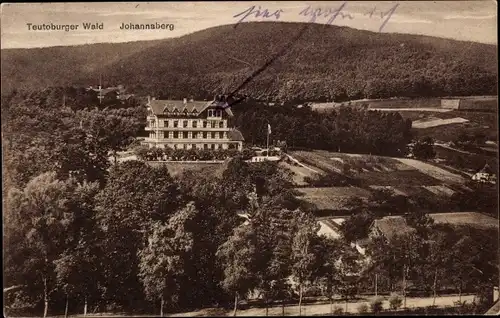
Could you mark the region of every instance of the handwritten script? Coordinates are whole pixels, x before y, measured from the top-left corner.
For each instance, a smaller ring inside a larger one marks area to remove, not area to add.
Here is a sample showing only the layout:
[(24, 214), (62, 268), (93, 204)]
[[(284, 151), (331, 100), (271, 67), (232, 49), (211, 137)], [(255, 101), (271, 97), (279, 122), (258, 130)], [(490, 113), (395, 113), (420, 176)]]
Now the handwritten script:
[[(298, 13), (298, 16), (309, 17), (309, 22), (313, 23), (322, 21), (331, 25), (338, 19), (347, 20), (353, 20), (357, 14), (347, 12), (347, 6), (348, 2), (344, 2), (339, 6), (335, 7), (323, 8), (313, 7), (309, 5)], [(263, 18), (269, 20), (279, 20), (281, 16), (285, 12), (282, 8), (274, 11), (263, 8), (260, 6), (251, 6), (244, 11), (233, 16), (235, 18), (240, 18), (235, 25), (234, 28), (240, 23), (252, 18)], [(381, 32), (392, 16), (399, 5), (399, 2), (387, 10), (378, 10), (376, 6), (365, 12), (361, 15), (374, 19), (378, 19), (382, 21), (378, 31)]]

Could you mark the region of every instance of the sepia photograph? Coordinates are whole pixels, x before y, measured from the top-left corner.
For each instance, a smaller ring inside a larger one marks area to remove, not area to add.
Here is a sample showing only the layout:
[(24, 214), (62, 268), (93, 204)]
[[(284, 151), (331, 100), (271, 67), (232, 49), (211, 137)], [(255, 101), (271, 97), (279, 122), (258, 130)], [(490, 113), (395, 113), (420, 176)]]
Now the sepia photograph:
[(3, 313), (5, 317), (61, 317), (369, 316), (500, 315), (500, 255), (498, 173), (498, 82), (497, 1), (225, 1), (1, 3), (1, 102), (3, 251)]

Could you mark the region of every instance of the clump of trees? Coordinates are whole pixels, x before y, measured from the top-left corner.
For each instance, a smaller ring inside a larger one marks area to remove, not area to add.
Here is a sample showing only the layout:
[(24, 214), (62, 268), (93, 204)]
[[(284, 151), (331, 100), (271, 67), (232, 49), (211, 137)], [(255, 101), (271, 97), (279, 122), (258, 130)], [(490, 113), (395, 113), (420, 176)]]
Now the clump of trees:
[(314, 111), (308, 106), (298, 108), (291, 104), (272, 107), (256, 101), (248, 100), (235, 106), (235, 114), (234, 123), (241, 131), (248, 143), (266, 145), (267, 135), (267, 123), (272, 126), (273, 139), (280, 140), (285, 140), (289, 148), (323, 149), (331, 151), (359, 153), (393, 156), (404, 156), (407, 151), (406, 146), (411, 140), (411, 121), (403, 119), (399, 113), (375, 111), (351, 107), (341, 107), (328, 113), (319, 113)]
[(435, 157), (436, 156), (436, 152), (434, 150), (434, 140), (430, 137), (427, 136), (420, 140), (416, 140), (413, 146), (412, 151), (413, 156), (418, 159), (425, 160), (431, 159)]

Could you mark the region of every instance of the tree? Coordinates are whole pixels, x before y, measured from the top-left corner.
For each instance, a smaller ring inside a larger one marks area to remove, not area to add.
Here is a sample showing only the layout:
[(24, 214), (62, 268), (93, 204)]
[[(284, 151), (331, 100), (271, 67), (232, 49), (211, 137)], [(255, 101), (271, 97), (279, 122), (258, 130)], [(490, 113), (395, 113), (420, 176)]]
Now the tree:
[[(66, 239), (71, 232), (71, 225), (74, 216), (70, 203), (72, 194), (76, 186), (75, 179), (59, 180), (54, 172), (49, 172), (32, 179), (23, 190), (11, 189), (6, 204), (7, 216), (6, 223), (10, 225), (6, 227), (7, 244), (12, 243), (17, 244), (8, 248), (11, 260), (11, 265), (17, 264), (18, 275), (8, 273), (12, 268), (7, 268), (7, 276), (23, 280), (32, 280), (30, 284), (31, 292), (35, 293), (41, 290), (44, 304), (43, 316), (47, 317), (51, 296), (56, 289), (54, 262), (56, 262), (61, 258), (66, 247)], [(11, 233), (14, 229), (22, 235), (23, 241), (14, 240), (10, 242), (9, 237), (17, 235)]]
[(76, 296), (84, 298), (84, 315), (87, 311), (87, 300), (89, 296), (98, 294), (98, 284), (101, 280), (100, 273), (99, 258), (102, 253), (99, 249), (98, 241), (100, 237), (99, 228), (97, 227), (95, 215), (95, 197), (99, 190), (99, 183), (85, 183), (78, 185), (72, 195), (70, 204), (71, 208), (74, 213), (74, 217), (70, 226), (71, 230), (66, 239), (66, 248), (59, 259), (54, 261), (55, 266), (56, 278), (59, 289), (66, 295), (66, 302), (65, 315), (67, 317), (69, 296)]
[(430, 137), (425, 137), (424, 139), (416, 141), (413, 147), (413, 154), (415, 158), (425, 160), (433, 158), (437, 155), (436, 154), (433, 147), (434, 145), (434, 140)]
[(373, 214), (366, 210), (359, 213), (353, 215), (343, 222), (340, 226), (340, 231), (347, 243), (355, 242), (368, 236), (369, 228), (375, 218)]
[(295, 225), (292, 241), (292, 274), (298, 285), (299, 297), (299, 315), (301, 315), (303, 293), (306, 286), (312, 283), (318, 278), (319, 268), (319, 260), (318, 255), (314, 253), (315, 249), (317, 246), (317, 233), (319, 229), (319, 226), (313, 216), (305, 212), (296, 211), (296, 217), (294, 221)]
[(190, 222), (192, 223), (197, 212), (194, 206), (191, 202), (183, 209), (177, 212), (171, 217), (166, 225), (159, 221), (152, 223), (148, 240), (148, 244), (138, 251), (139, 263), (139, 276), (143, 285), (147, 297), (153, 300), (161, 298), (160, 315), (163, 316), (164, 301), (167, 300), (171, 303), (178, 301), (182, 274), (183, 276), (186, 262), (192, 249), (194, 238), (194, 234), (189, 231)]
[(257, 280), (254, 273), (255, 264), (254, 263), (257, 253), (257, 246), (256, 237), (251, 226), (240, 226), (235, 229), (233, 235), (218, 249), (217, 256), (224, 269), (224, 278), (221, 283), (224, 290), (234, 295), (234, 309), (233, 316), (236, 316), (237, 308), (239, 299), (244, 298), (250, 290), (254, 289), (257, 285)]
[(343, 243), (341, 251), (340, 260), (336, 264), (336, 268), (338, 275), (338, 285), (336, 289), (337, 291), (346, 302), (345, 307), (345, 312), (347, 312), (348, 306), (348, 301), (356, 295), (357, 291), (357, 282), (362, 269), (361, 260), (361, 256), (355, 247), (349, 244)]
[[(110, 294), (122, 304), (128, 306), (132, 306), (144, 297), (138, 276), (139, 266), (138, 252), (147, 242), (147, 232), (152, 221), (166, 222), (183, 203), (183, 198), (176, 183), (164, 166), (152, 167), (145, 163), (137, 161), (127, 161), (113, 166), (110, 171), (108, 181), (97, 197), (97, 217), (98, 225), (103, 232), (103, 237), (100, 244), (110, 257), (102, 260), (102, 268), (105, 278), (105, 284), (104, 295), (107, 299)], [(123, 240), (124, 236), (128, 240)]]
[(320, 236), (320, 242), (319, 240), (320, 247), (318, 250), (319, 254), (318, 254), (321, 259), (320, 281), (319, 281), (323, 295), (327, 297), (330, 301), (330, 314), (334, 314), (333, 303), (333, 299), (339, 290), (341, 279), (341, 273), (339, 270), (339, 263), (342, 259), (342, 245), (344, 242), (324, 236)]

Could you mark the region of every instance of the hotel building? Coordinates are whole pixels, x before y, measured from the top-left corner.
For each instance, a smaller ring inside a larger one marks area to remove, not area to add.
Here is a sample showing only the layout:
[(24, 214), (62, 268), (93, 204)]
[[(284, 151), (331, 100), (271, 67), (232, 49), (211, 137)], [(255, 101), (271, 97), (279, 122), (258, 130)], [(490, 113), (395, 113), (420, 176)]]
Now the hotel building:
[(147, 122), (145, 130), (149, 132), (149, 137), (145, 139), (144, 143), (150, 147), (157, 147), (162, 148), (169, 147), (175, 149), (233, 149), (242, 150), (244, 138), (238, 130), (229, 127), (227, 122), (232, 113), (226, 102), (216, 99), (212, 101), (196, 101), (184, 99), (180, 101), (172, 100), (158, 100), (148, 98), (147, 111)]

